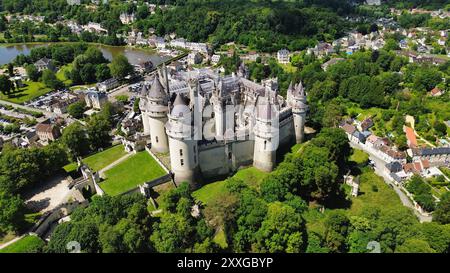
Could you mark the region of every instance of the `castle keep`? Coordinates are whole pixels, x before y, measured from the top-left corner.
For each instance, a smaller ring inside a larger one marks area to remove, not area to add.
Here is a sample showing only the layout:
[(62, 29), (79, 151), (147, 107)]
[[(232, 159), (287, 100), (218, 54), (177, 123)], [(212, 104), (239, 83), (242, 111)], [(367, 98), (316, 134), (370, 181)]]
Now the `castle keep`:
[(307, 110), (305, 91), (301, 83), (289, 86), (286, 99), (279, 95), (277, 82), (273, 80), (258, 84), (245, 78), (244, 73), (223, 77), (211, 70), (198, 70), (178, 73), (170, 77), (161, 69), (150, 84), (143, 84), (140, 95), (140, 108), (142, 115), (144, 134), (148, 136), (151, 143), (151, 150), (157, 153), (169, 153), (172, 170), (176, 184), (186, 181), (194, 186), (204, 178), (210, 178), (227, 175), (237, 170), (240, 166), (253, 164), (257, 168), (267, 172), (272, 171), (275, 166), (277, 148), (293, 142), (302, 143)]

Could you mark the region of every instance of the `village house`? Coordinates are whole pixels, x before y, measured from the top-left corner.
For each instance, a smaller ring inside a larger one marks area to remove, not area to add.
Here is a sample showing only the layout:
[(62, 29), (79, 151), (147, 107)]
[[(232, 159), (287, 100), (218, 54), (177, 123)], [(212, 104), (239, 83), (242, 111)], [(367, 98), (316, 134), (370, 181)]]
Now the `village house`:
[(165, 39), (162, 37), (156, 37), (155, 42), (156, 47), (159, 49), (165, 49), (166, 45)]
[(51, 59), (45, 58), (45, 57), (37, 61), (34, 65), (37, 69), (37, 70), (41, 72), (48, 69), (54, 71), (56, 71), (56, 67)]
[(450, 162), (450, 147), (440, 147), (436, 148), (422, 148), (412, 149), (413, 161), (417, 161), (427, 159), (425, 160), (429, 160), (430, 164), (438, 166), (439, 165), (449, 164)]
[(211, 56), (211, 63), (215, 65), (216, 65), (220, 62), (221, 56), (217, 54), (215, 54)]
[(442, 90), (441, 90), (437, 87), (433, 88), (430, 92), (430, 96), (437, 97), (441, 96), (443, 94)]
[(381, 157), (387, 162), (399, 161), (400, 162), (403, 164), (406, 163), (406, 154), (403, 152), (397, 151), (392, 148), (388, 146), (381, 146), (379, 149)]
[(81, 4), (81, 0), (67, 0), (67, 4), (72, 6), (75, 5), (79, 5)]
[[(255, 51), (250, 51), (250, 52), (240, 57), (242, 58), (240, 59), (247, 60), (254, 62), (261, 56)], [(231, 53), (227, 54), (230, 55), (230, 54)], [(234, 54), (234, 49), (233, 52)], [(233, 56), (232, 54), (231, 56)]]
[(366, 139), (366, 137), (362, 133), (358, 131), (356, 127), (350, 124), (346, 123), (344, 123), (344, 124), (340, 126), (346, 133), (349, 140), (358, 143), (365, 143)]
[(186, 42), (186, 48), (190, 50), (195, 52), (199, 52), (203, 54), (208, 54), (209, 52), (209, 50), (207, 44), (203, 43), (191, 42)]
[(88, 91), (85, 95), (85, 99), (86, 105), (88, 108), (101, 109), (104, 104), (108, 101), (108, 97), (106, 93), (101, 91), (90, 90), (92, 91)]
[(277, 52), (277, 59), (279, 63), (284, 64), (288, 64), (290, 61), (290, 55), (289, 57), (290, 52), (286, 49), (282, 49)]
[(327, 55), (331, 54), (335, 52), (334, 48), (332, 45), (332, 44), (321, 42), (318, 44), (313, 48), (309, 48), (308, 51), (309, 54), (314, 54), (314, 55), (319, 57), (323, 57)]
[(138, 64), (136, 66), (137, 69), (136, 70), (140, 73), (145, 73), (150, 72), (153, 67), (154, 67), (153, 63), (149, 60), (150, 61), (145, 61), (141, 62)]
[(417, 140), (414, 129), (410, 128), (412, 127), (404, 126), (404, 128), (403, 128), (406, 135), (407, 141), (407, 145), (411, 148), (417, 148), (418, 146)]
[(362, 132), (366, 131), (372, 127), (373, 127), (374, 123), (372, 119), (370, 118), (366, 118), (368, 119), (364, 119), (361, 123), (358, 124), (358, 130), (362, 131)]
[(203, 58), (201, 54), (197, 52), (192, 52), (188, 54), (187, 59), (188, 64), (191, 65), (200, 64), (203, 60)]
[(89, 22), (88, 25), (86, 25), (82, 26), (83, 30), (93, 33), (100, 34), (107, 34), (108, 32), (108, 30), (107, 30), (100, 25), (102, 24), (91, 22)]
[(54, 141), (60, 136), (60, 132), (59, 127), (55, 125), (48, 122), (46, 123), (41, 123), (37, 124), (36, 128), (36, 132), (38, 136), (40, 141), (47, 142)]
[(109, 79), (104, 81), (104, 82), (99, 83), (98, 82), (96, 86), (99, 91), (103, 92), (107, 92), (119, 86), (120, 84), (116, 78), (111, 78)]
[(122, 24), (127, 25), (133, 23), (136, 19), (136, 17), (134, 13), (129, 14), (127, 13), (122, 13), (119, 18)]
[(409, 175), (415, 174), (423, 176), (425, 175), (427, 171), (430, 167), (430, 163), (429, 161), (425, 159), (426, 160), (420, 160), (415, 162), (403, 164), (403, 170), (404, 170), (406, 174), (411, 174)]

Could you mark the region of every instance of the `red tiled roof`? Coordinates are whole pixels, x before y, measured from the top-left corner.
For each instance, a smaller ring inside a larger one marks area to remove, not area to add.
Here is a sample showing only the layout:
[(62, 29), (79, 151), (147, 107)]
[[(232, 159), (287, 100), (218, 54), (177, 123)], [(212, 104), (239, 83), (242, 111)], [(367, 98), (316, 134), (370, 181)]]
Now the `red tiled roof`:
[(346, 123), (346, 125), (345, 123), (342, 127), (343, 130), (349, 134), (353, 134), (356, 130), (356, 128), (352, 125)]
[(417, 147), (417, 141), (414, 130), (410, 127), (405, 127), (405, 130), (406, 136), (409, 142), (409, 146), (412, 147)]
[(441, 90), (437, 87), (436, 87), (432, 89), (431, 92), (432, 95), (435, 95), (441, 92)]
[(421, 161), (422, 163), (423, 168), (426, 169), (430, 168), (430, 164), (429, 160), (426, 159)]

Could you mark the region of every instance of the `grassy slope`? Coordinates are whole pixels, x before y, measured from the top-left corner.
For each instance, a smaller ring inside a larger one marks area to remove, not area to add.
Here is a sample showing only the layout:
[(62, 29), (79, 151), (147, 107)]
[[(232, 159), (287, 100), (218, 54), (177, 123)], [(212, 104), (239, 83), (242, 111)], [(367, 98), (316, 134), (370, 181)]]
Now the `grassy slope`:
[[(350, 208), (344, 210), (348, 216), (356, 216), (361, 215), (366, 208), (371, 207), (379, 208), (381, 212), (395, 209), (396, 211), (403, 210), (410, 210), (403, 206), (399, 198), (395, 192), (378, 176), (368, 167), (363, 169), (363, 173), (360, 177), (360, 192), (358, 197), (352, 197), (351, 199), (352, 203)], [(313, 231), (319, 234), (324, 235), (325, 230), (324, 221), (330, 210), (326, 210), (323, 214), (315, 210), (311, 210), (304, 214), (304, 216), (307, 221), (307, 228), (309, 232)], [(412, 211), (410, 211), (411, 217), (415, 217)]]
[[(214, 199), (220, 194), (226, 191), (225, 184), (225, 180), (220, 181), (208, 184), (199, 189), (192, 194), (194, 198), (206, 204), (210, 201)], [(262, 181), (268, 174), (261, 171), (253, 167), (243, 169), (237, 172), (233, 177), (240, 179), (247, 183), (251, 187), (258, 189), (259, 185)]]
[(56, 73), (56, 77), (60, 80), (67, 86), (73, 85), (71, 80), (66, 78), (65, 73), (66, 69), (67, 71), (71, 71), (73, 66), (71, 63), (60, 68), (58, 72)]
[(40, 248), (44, 246), (44, 241), (38, 237), (32, 235), (28, 235), (6, 247), (0, 250), (0, 253), (24, 253), (33, 252), (33, 250)]
[[(98, 171), (114, 162), (115, 161), (126, 155), (126, 152), (121, 144), (113, 147), (98, 153), (92, 155), (88, 157), (83, 159), (83, 162), (87, 164), (91, 168), (95, 171)], [(65, 166), (64, 170), (69, 173), (76, 170), (77, 166), (77, 163), (72, 163)]]
[(127, 191), (143, 183), (162, 176), (165, 175), (165, 171), (161, 167), (145, 150), (136, 154), (126, 160), (127, 161), (122, 162), (113, 168), (105, 172), (107, 178), (104, 182), (100, 183), (100, 187), (108, 194), (114, 196)]

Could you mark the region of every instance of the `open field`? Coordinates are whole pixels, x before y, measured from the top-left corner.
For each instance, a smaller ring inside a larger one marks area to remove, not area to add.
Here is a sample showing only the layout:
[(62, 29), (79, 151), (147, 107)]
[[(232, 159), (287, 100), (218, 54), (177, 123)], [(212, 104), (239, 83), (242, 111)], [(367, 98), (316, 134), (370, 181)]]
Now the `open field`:
[[(127, 154), (122, 145), (117, 145), (101, 152), (92, 155), (85, 158), (83, 158), (83, 162), (89, 166), (93, 171), (98, 171), (109, 165)], [(69, 173), (77, 169), (77, 163), (75, 162), (64, 166), (64, 170)]]
[(105, 181), (100, 183), (100, 187), (109, 195), (114, 196), (132, 189), (143, 183), (160, 177), (166, 174), (162, 168), (145, 150), (130, 157), (111, 169), (105, 172), (106, 177)]
[(0, 99), (3, 100), (15, 103), (22, 104), (37, 97), (41, 96), (51, 91), (51, 89), (47, 87), (42, 83), (38, 82), (24, 81), (25, 87), (21, 88), (19, 91), (15, 91), (15, 92), (9, 95), (5, 95), (2, 93), (0, 93)]
[(44, 241), (38, 237), (33, 235), (27, 235), (21, 239), (2, 249), (0, 249), (0, 253), (27, 253), (34, 252), (38, 249), (42, 248), (44, 245)]

